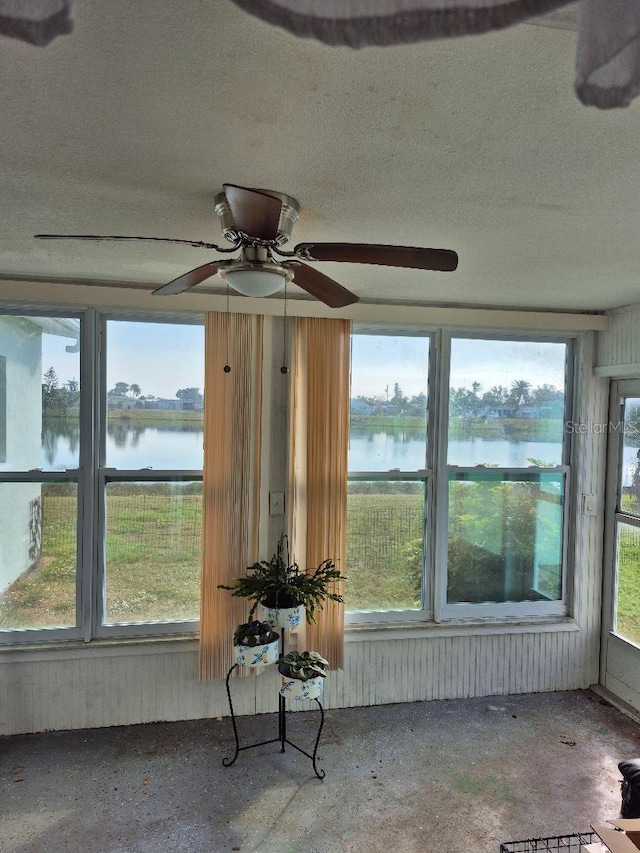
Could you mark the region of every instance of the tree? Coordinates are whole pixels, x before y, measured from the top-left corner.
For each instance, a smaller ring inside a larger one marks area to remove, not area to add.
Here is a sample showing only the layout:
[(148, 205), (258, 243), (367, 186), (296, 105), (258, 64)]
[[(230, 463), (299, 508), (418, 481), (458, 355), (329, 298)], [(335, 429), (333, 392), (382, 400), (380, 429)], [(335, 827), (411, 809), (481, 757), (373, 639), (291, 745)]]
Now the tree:
[(139, 385), (138, 385), (134, 383), (129, 386), (129, 390), (134, 397), (136, 398), (140, 397), (141, 393), (141, 389), (140, 389)]
[(129, 389), (129, 384), (122, 382), (117, 382), (113, 388), (107, 393), (111, 396), (115, 395), (118, 396), (126, 396)]
[(59, 381), (56, 373), (53, 367), (51, 367), (44, 373), (42, 387), (42, 401), (44, 409), (52, 409), (56, 403), (56, 398), (59, 385)]
[(175, 396), (179, 399), (185, 402), (197, 402), (202, 401), (203, 397), (198, 387), (188, 387), (186, 388), (180, 389), (176, 392)]
[(396, 412), (400, 413), (406, 409), (407, 405), (407, 398), (403, 395), (402, 390), (399, 384), (395, 382), (394, 387), (394, 393), (391, 402)]
[(497, 407), (503, 406), (507, 401), (509, 393), (507, 388), (501, 385), (493, 386), (489, 391), (484, 393), (482, 399), (483, 404), (488, 406)]
[(79, 381), (73, 378), (64, 383), (63, 391), (65, 392), (66, 404), (69, 407), (74, 408), (78, 406), (80, 394), (79, 391)]
[(528, 404), (530, 401), (530, 391), (531, 387), (530, 383), (524, 380), (517, 380), (512, 383), (510, 390), (510, 395), (512, 402), (516, 405)]

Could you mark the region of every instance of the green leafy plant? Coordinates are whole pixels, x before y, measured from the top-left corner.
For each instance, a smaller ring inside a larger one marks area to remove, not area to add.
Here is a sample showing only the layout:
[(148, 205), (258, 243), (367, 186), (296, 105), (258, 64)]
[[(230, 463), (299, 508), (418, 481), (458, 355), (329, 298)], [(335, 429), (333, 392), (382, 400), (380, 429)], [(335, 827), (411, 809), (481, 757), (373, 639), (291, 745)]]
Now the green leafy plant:
[(234, 646), (241, 645), (251, 647), (262, 645), (266, 645), (276, 641), (279, 637), (279, 633), (273, 630), (268, 623), (257, 620), (252, 621), (239, 625), (234, 632), (233, 641)]
[(290, 564), (284, 557), (286, 537), (282, 537), (279, 543), (277, 552), (268, 560), (259, 561), (248, 567), (246, 577), (235, 578), (232, 585), (219, 585), (220, 589), (232, 590), (232, 595), (249, 599), (253, 604), (249, 613), (249, 618), (253, 617), (259, 603), (271, 608), (286, 608), (304, 605), (308, 623), (315, 622), (315, 611), (322, 609), (324, 601), (328, 599), (337, 602), (343, 602), (343, 597), (332, 589), (332, 585), (343, 579), (331, 559), (324, 560), (318, 567), (304, 571), (294, 562)]
[(328, 665), (328, 661), (315, 651), (292, 651), (281, 657), (278, 661), (278, 670), (284, 676), (302, 681), (306, 681), (319, 676), (323, 678), (327, 676), (325, 671)]

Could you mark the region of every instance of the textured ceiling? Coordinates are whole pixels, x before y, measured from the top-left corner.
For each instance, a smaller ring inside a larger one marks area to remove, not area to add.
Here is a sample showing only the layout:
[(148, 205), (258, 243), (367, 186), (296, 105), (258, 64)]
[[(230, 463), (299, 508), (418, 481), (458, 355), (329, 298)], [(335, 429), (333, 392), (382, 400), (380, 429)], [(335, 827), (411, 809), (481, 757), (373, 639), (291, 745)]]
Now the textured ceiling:
[(76, 31), (43, 49), (4, 39), (0, 51), (0, 278), (111, 282), (146, 286), (161, 284), (213, 257), (203, 250), (150, 244), (37, 242), (31, 236), (39, 232), (145, 235), (221, 242), (212, 200), (224, 182), (275, 189), (298, 198), (303, 210), (292, 239), (379, 242), (454, 248), (460, 255), (458, 272), (445, 274), (340, 264), (317, 265), (368, 301), (588, 310), (603, 310), (640, 301), (640, 106), (604, 113), (580, 106), (572, 91), (576, 36), (570, 10), (544, 26), (528, 24), (490, 35), (390, 48), (355, 51), (299, 40), (246, 15), (226, 0), (86, 1), (78, 5)]

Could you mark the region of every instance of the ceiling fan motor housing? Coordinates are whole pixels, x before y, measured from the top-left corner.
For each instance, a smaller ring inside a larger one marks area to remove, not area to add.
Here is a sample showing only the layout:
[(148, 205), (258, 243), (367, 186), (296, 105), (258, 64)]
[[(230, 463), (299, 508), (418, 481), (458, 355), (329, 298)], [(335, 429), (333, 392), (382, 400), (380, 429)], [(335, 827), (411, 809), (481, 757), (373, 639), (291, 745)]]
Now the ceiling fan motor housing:
[[(297, 200), (290, 196), (274, 191), (262, 189), (258, 192), (277, 198), (282, 203), (276, 236), (272, 244), (277, 245), (282, 245), (290, 240), (293, 228), (300, 215), (300, 206)], [(225, 193), (221, 192), (216, 195), (214, 210), (220, 219), (222, 232), (225, 238), (233, 243), (238, 242), (240, 234), (236, 227)]]

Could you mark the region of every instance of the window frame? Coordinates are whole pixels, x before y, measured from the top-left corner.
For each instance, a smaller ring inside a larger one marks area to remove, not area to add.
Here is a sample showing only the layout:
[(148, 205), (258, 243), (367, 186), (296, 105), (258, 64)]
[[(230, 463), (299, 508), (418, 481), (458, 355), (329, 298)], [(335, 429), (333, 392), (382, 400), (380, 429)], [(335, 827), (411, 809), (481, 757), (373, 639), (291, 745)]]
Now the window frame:
[(199, 629), (199, 619), (183, 620), (118, 623), (105, 623), (107, 570), (106, 561), (107, 532), (106, 527), (106, 500), (108, 484), (120, 482), (202, 482), (204, 469), (158, 469), (145, 467), (138, 469), (123, 469), (107, 466), (107, 452), (106, 448), (108, 407), (107, 368), (108, 351), (107, 328), (109, 322), (160, 323), (167, 325), (185, 325), (204, 326), (204, 317), (200, 315), (158, 314), (150, 312), (107, 311), (96, 314), (97, 332), (100, 343), (98, 350), (96, 416), (98, 442), (96, 447), (97, 457), (95, 472), (97, 519), (96, 529), (97, 549), (95, 557), (95, 577), (96, 589), (92, 599), (91, 623), (93, 636), (97, 638), (116, 638), (161, 636), (190, 633), (196, 633)]
[[(571, 434), (564, 427), (570, 421), (574, 407), (574, 394), (576, 335), (565, 334), (487, 330), (417, 328), (413, 326), (361, 326), (355, 323), (351, 334), (376, 334), (430, 336), (427, 423), (427, 468), (422, 472), (394, 472), (394, 479), (418, 479), (422, 473), (425, 481), (425, 534), (422, 584), (423, 606), (420, 610), (366, 611), (350, 611), (345, 614), (345, 624), (369, 624), (430, 622), (441, 623), (496, 621), (529, 618), (563, 617), (568, 615), (573, 566), (569, 551), (571, 539), (573, 478)], [(561, 598), (555, 601), (455, 603), (447, 602), (449, 471), (472, 473), (476, 468), (448, 465), (448, 445), (451, 347), (453, 339), (486, 340), (540, 343), (560, 343), (566, 345), (564, 378), (563, 441), (561, 464), (551, 468), (533, 466), (520, 468), (502, 467), (490, 469), (510, 475), (554, 472), (561, 476), (563, 483), (563, 509), (561, 542), (562, 558)], [(389, 480), (388, 472), (350, 472), (349, 480)]]
[(88, 518), (91, 502), (91, 485), (87, 471), (86, 462), (91, 453), (91, 438), (87, 414), (90, 404), (88, 389), (83, 391), (90, 368), (86, 354), (91, 344), (91, 330), (85, 320), (85, 311), (40, 305), (1, 306), (0, 316), (77, 319), (79, 323), (79, 361), (80, 383), (79, 414), (79, 448), (78, 467), (47, 471), (37, 468), (26, 471), (11, 471), (0, 469), (0, 483), (48, 483), (71, 482), (76, 484), (76, 556), (75, 585), (76, 621), (74, 626), (62, 627), (23, 628), (0, 631), (0, 644), (9, 645), (86, 639), (86, 619), (90, 605), (90, 586), (82, 569), (92, 548), (91, 533), (87, 539)]
[(423, 483), (424, 504), (423, 525), (423, 560), (421, 590), (422, 607), (414, 609), (396, 609), (365, 611), (345, 611), (345, 626), (365, 624), (373, 625), (417, 623), (433, 619), (433, 573), (427, 569), (433, 564), (435, 519), (433, 509), (436, 484), (434, 464), (437, 436), (435, 426), (437, 407), (435, 403), (436, 379), (439, 366), (439, 331), (429, 327), (404, 326), (385, 324), (367, 325), (354, 323), (351, 336), (360, 335), (424, 338), (428, 343), (428, 367), (426, 388), (427, 406), (425, 429), (425, 468), (408, 471), (348, 471), (348, 482), (377, 482), (410, 481)]
[(0, 316), (47, 317), (77, 319), (80, 325), (79, 345), (80, 357), (79, 447), (78, 468), (49, 471), (35, 470), (21, 472), (0, 470), (0, 483), (23, 482), (77, 482), (76, 565), (76, 624), (72, 627), (13, 629), (0, 632), (0, 646), (71, 641), (89, 641), (102, 639), (153, 638), (182, 635), (196, 636), (199, 629), (199, 619), (170, 621), (121, 623), (110, 625), (103, 622), (105, 569), (105, 490), (107, 482), (128, 481), (155, 481), (202, 482), (203, 470), (120, 469), (106, 468), (106, 423), (107, 411), (106, 366), (106, 325), (109, 320), (204, 326), (203, 313), (186, 314), (171, 312), (84, 309), (39, 303), (35, 305), (0, 305)]

